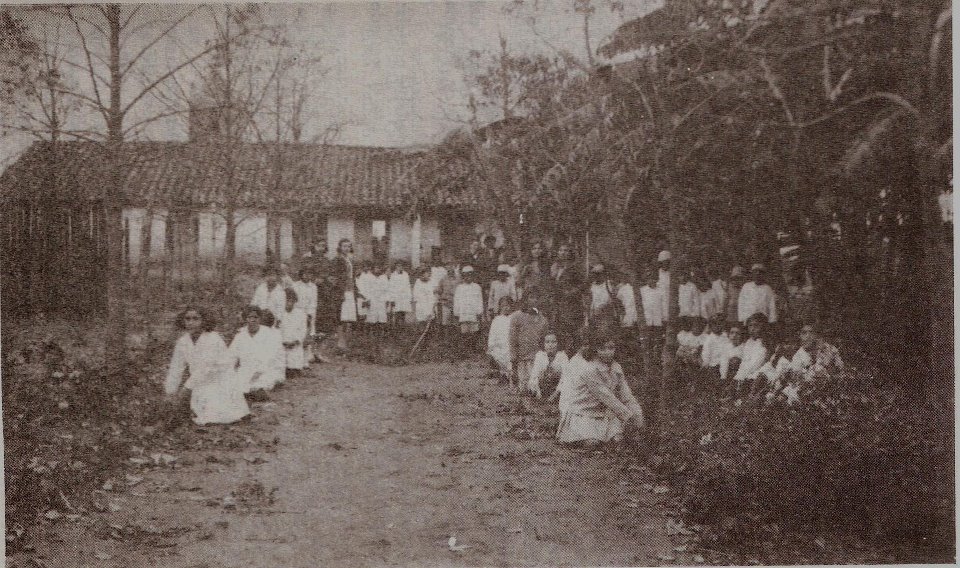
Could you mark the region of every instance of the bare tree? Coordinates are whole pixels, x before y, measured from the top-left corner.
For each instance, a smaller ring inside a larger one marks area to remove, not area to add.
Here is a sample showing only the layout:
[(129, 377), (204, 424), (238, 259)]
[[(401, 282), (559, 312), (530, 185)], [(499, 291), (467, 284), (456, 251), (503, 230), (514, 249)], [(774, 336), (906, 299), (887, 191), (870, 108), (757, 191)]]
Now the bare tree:
[(71, 52), (80, 58), (65, 54), (55, 60), (78, 75), (78, 86), (74, 89), (68, 84), (59, 84), (53, 90), (82, 103), (82, 107), (91, 110), (103, 120), (103, 130), (91, 131), (87, 137), (101, 141), (104, 146), (108, 175), (103, 186), (102, 198), (106, 221), (105, 242), (108, 327), (110, 331), (108, 365), (111, 373), (121, 372), (126, 331), (126, 320), (122, 292), (124, 288), (122, 204), (124, 200), (123, 185), (126, 169), (123, 142), (149, 124), (171, 116), (164, 112), (141, 114), (143, 104), (154, 91), (212, 51), (217, 45), (206, 45), (157, 71), (145, 65), (145, 57), (160, 44), (171, 39), (200, 8), (185, 9), (172, 15), (143, 5), (100, 4), (100, 5), (55, 7), (49, 11), (49, 16), (64, 23), (64, 27), (72, 30)]

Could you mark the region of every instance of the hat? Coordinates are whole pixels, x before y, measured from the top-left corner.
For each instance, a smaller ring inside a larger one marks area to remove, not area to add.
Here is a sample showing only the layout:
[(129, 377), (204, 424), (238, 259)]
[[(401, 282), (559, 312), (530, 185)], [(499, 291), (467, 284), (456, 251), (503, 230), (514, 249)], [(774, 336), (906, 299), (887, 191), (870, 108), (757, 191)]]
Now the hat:
[(662, 262), (671, 260), (671, 255), (669, 251), (665, 250), (664, 250), (659, 253), (657, 260), (658, 262)]
[(497, 272), (505, 272), (509, 273), (511, 270), (510, 266), (506, 264), (500, 264), (497, 268)]
[(731, 277), (738, 277), (743, 276), (743, 270), (741, 266), (737, 265), (738, 266), (734, 266), (731, 272)]
[(603, 273), (605, 269), (603, 264), (598, 263), (592, 266), (591, 271), (593, 273)]
[(762, 271), (766, 269), (766, 267), (761, 263), (754, 263), (751, 268), (751, 271)]
[(466, 265), (462, 267), (460, 271), (462, 275), (463, 274), (471, 273), (474, 271), (473, 267), (469, 265)]

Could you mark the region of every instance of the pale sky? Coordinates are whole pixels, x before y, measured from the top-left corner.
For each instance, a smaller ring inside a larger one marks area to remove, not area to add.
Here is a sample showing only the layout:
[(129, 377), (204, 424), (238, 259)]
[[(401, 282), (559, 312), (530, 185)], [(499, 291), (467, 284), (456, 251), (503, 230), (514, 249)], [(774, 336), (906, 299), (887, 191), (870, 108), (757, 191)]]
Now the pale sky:
[[(471, 50), (499, 50), (499, 33), (507, 39), (510, 51), (551, 54), (564, 49), (583, 61), (586, 57), (581, 16), (573, 13), (573, 0), (528, 0), (520, 12), (505, 12), (507, 2), (342, 2), (265, 5), (264, 9), (272, 21), (287, 23), (294, 38), (325, 58), (328, 72), (311, 101), (307, 137), (334, 123), (345, 125), (335, 143), (380, 146), (410, 146), (437, 142), (466, 118), (467, 90), (463, 80), (464, 64)], [(607, 0), (596, 0), (596, 11), (590, 22), (593, 50), (624, 21), (649, 10), (656, 0), (626, 0), (623, 13), (611, 11)], [(183, 121), (174, 121), (148, 131), (149, 139), (185, 139)], [(22, 138), (4, 140), (0, 157), (11, 157), (29, 142)], [(183, 47), (199, 41), (193, 34), (196, 28), (178, 38)], [(167, 18), (175, 8), (153, 5), (153, 12)], [(155, 58), (164, 57), (159, 49)]]

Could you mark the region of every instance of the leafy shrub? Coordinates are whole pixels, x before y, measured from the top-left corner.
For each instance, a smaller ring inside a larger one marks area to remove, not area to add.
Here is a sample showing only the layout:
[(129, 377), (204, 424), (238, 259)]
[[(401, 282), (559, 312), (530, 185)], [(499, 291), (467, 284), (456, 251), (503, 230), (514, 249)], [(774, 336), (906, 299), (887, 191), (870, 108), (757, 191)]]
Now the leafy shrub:
[(661, 451), (653, 464), (657, 474), (680, 487), (682, 514), (689, 523), (709, 526), (704, 536), (708, 545), (721, 547), (757, 545), (786, 534), (828, 535), (876, 543), (892, 540), (940, 545), (953, 550), (953, 428), (948, 407), (920, 401), (901, 392), (877, 389), (870, 378), (849, 374), (805, 388), (801, 402), (793, 405), (746, 402), (740, 405), (701, 398), (686, 403), (662, 432)]

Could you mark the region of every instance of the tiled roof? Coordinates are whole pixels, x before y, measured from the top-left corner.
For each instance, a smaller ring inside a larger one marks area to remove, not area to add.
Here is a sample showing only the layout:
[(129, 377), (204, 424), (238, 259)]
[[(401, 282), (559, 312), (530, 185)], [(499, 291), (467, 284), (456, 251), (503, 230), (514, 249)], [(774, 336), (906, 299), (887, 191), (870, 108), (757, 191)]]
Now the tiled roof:
[[(307, 207), (403, 207), (411, 202), (410, 198), (419, 188), (416, 176), (424, 152), (398, 149), (332, 145), (283, 143), (245, 143), (228, 153), (219, 144), (194, 142), (129, 142), (122, 145), (125, 168), (124, 195), (128, 204), (180, 205), (187, 207), (223, 206), (228, 196), (229, 157), (233, 157), (237, 206), (276, 209)], [(57, 199), (98, 199), (108, 172), (103, 145), (91, 142), (60, 142), (55, 148), (49, 143), (35, 143), (0, 176), (0, 199), (45, 195)], [(470, 195), (431, 191), (425, 200), (422, 194), (419, 201), (424, 206), (471, 207), (476, 201)]]

